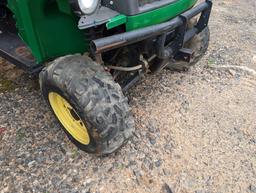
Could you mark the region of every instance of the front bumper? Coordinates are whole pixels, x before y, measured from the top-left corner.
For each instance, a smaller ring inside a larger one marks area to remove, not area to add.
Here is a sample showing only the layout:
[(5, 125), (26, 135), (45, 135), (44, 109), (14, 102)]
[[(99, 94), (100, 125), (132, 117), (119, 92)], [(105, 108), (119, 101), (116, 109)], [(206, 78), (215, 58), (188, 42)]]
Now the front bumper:
[[(197, 34), (204, 30), (207, 27), (212, 7), (212, 0), (206, 0), (206, 1), (176, 17), (175, 18), (163, 23), (147, 27), (136, 30), (115, 35), (94, 40), (91, 43), (91, 50), (93, 54), (98, 54), (128, 45), (143, 41), (144, 40), (156, 37), (157, 41), (157, 45), (159, 45), (157, 55), (160, 58), (166, 58), (174, 56), (181, 49), (182, 49), (184, 44)], [(201, 14), (200, 18), (195, 26), (187, 31), (187, 26), (189, 19)], [(166, 35), (171, 32), (176, 32), (175, 39), (171, 42), (166, 42)]]

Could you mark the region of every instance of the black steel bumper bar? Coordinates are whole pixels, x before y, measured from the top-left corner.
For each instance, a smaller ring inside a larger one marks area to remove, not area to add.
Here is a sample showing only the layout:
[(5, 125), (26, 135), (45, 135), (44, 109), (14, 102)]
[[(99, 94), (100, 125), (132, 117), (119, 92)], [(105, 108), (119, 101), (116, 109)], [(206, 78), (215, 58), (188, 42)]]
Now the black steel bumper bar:
[[(183, 13), (175, 18), (163, 23), (128, 32), (123, 33), (107, 37), (94, 40), (91, 43), (91, 49), (94, 54), (98, 54), (114, 49), (135, 43), (154, 37), (158, 37), (159, 42), (162, 46), (158, 53), (158, 57), (163, 58), (169, 57), (175, 54), (175, 52), (182, 48), (184, 44), (189, 40), (195, 35), (199, 33), (208, 25), (209, 17), (211, 12), (212, 4), (212, 0), (206, 0), (206, 1), (191, 9)], [(172, 44), (167, 47), (163, 45), (165, 45), (165, 38), (167, 33), (176, 30), (178, 35), (176, 35), (176, 40)], [(196, 26), (188, 31), (186, 31), (187, 25), (188, 20), (201, 13), (201, 16)]]

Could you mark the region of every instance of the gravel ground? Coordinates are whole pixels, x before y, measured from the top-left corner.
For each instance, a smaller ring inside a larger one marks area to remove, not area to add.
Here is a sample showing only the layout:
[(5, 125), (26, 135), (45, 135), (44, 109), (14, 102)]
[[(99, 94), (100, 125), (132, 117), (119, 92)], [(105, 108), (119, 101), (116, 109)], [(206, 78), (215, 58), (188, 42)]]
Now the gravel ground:
[(146, 192), (181, 193), (231, 192), (256, 193), (256, 105), (255, 101), (256, 93), (256, 32), (256, 0), (243, 1), (239, 0), (215, 0), (213, 13), (210, 24), (212, 36), (210, 48), (207, 54), (196, 67), (185, 73), (180, 73), (165, 71), (155, 76), (149, 76), (132, 89), (129, 94), (130, 101), (136, 120), (136, 135), (126, 146), (116, 153), (106, 157), (96, 157), (78, 150), (67, 139), (43, 100), (38, 87), (37, 80), (25, 74), (8, 63), (1, 61), (0, 80), (0, 192), (73, 192), (96, 193)]

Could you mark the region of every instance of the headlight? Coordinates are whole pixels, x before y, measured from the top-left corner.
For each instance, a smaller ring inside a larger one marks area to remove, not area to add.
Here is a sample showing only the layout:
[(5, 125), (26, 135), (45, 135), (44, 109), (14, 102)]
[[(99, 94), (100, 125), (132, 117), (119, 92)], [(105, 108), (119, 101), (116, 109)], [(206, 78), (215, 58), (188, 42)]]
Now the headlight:
[(96, 10), (99, 3), (99, 0), (78, 0), (78, 4), (81, 10), (84, 14), (91, 14)]

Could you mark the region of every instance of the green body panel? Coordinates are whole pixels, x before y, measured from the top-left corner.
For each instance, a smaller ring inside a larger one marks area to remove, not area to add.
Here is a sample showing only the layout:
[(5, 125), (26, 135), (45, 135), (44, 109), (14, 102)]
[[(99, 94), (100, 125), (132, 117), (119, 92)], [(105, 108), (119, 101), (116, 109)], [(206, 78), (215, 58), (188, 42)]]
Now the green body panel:
[(127, 16), (121, 14), (119, 15), (114, 17), (109, 20), (106, 24), (106, 26), (108, 30), (114, 28), (123, 24), (127, 23)]
[[(31, 50), (37, 61), (39, 63), (61, 56), (70, 54), (87, 52), (88, 48), (88, 43), (83, 31), (78, 29), (77, 25), (78, 23), (78, 18), (72, 12), (67, 0), (58, 0), (54, 1), (44, 0), (8, 0), (8, 6), (13, 12), (16, 19), (20, 37), (24, 40)], [(107, 29), (111, 29), (121, 25), (125, 24), (127, 32), (129, 31), (140, 28), (161, 23), (176, 16), (192, 7), (195, 4), (197, 0), (177, 0), (176, 2), (168, 5), (148, 12), (133, 16), (118, 15), (110, 20), (106, 25)]]
[(127, 17), (126, 30), (129, 31), (140, 28), (152, 25), (161, 23), (174, 17), (187, 10), (193, 6), (198, 1), (196, 0), (180, 0), (168, 5), (155, 10), (150, 11), (148, 12), (133, 16), (129, 16)]
[(82, 52), (86, 51), (87, 47), (87, 44), (83, 35), (83, 32), (77, 28), (78, 19), (72, 14), (70, 10), (69, 5), (66, 0), (51, 1), (45, 0), (8, 0), (8, 7), (12, 10), (14, 14), (16, 19), (20, 37), (25, 41), (31, 50), (36, 59), (38, 63), (64, 55)]

